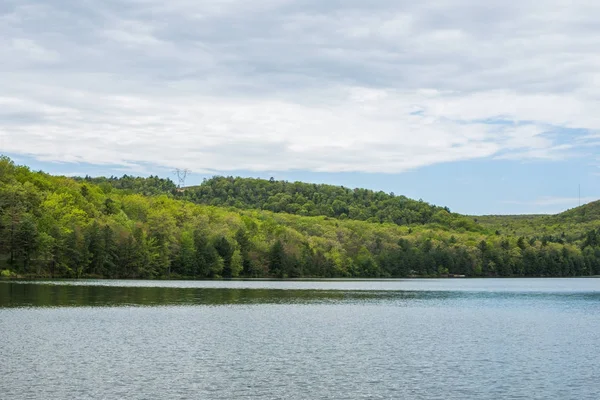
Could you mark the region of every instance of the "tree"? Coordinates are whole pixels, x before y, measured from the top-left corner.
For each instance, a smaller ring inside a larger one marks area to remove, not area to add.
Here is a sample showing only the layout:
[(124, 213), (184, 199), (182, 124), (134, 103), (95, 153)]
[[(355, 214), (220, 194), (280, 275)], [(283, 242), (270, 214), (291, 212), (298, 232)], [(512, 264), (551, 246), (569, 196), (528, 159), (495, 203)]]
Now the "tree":
[(212, 278), (221, 277), (223, 273), (224, 265), (223, 259), (219, 256), (220, 255), (201, 230), (196, 230), (194, 233), (195, 259), (198, 273), (202, 277)]
[(158, 253), (158, 257), (154, 259), (156, 268), (156, 273), (160, 275), (166, 271), (170, 276), (171, 260), (171, 256), (175, 239), (175, 233), (177, 229), (175, 218), (169, 210), (164, 208), (154, 208), (149, 211), (148, 216), (148, 224), (150, 232), (150, 237), (156, 240), (155, 245)]
[(252, 250), (252, 245), (249, 239), (248, 235), (244, 229), (238, 229), (235, 236), (235, 239), (239, 246), (240, 255), (242, 259), (243, 268), (241, 273), (246, 276), (250, 276), (252, 272), (252, 263), (248, 253)]
[(89, 265), (90, 255), (85, 238), (80, 228), (76, 227), (68, 234), (65, 243), (66, 266), (72, 277), (80, 278)]
[(268, 257), (269, 267), (269, 273), (273, 276), (283, 277), (285, 274), (285, 260), (286, 254), (281, 240), (276, 240), (271, 247)]
[(238, 277), (243, 270), (244, 267), (243, 264), (244, 261), (240, 250), (235, 250), (232, 255), (230, 264), (231, 266), (231, 276), (234, 277)]
[(115, 201), (110, 198), (106, 198), (104, 202), (104, 208), (103, 212), (107, 215), (113, 215), (118, 213), (118, 207)]
[(182, 233), (180, 241), (179, 249), (179, 253), (177, 259), (177, 268), (176, 272), (180, 274), (185, 276), (192, 277), (197, 275), (195, 257), (195, 249), (194, 242), (193, 233), (187, 231)]
[(355, 273), (356, 276), (365, 277), (377, 277), (381, 274), (379, 268), (372, 255), (365, 246), (362, 246), (358, 254), (356, 261), (357, 270)]
[(26, 215), (19, 225), (16, 235), (15, 241), (19, 255), (23, 263), (23, 272), (30, 272), (29, 267), (30, 267), (31, 259), (37, 250), (39, 245), (39, 234), (35, 223), (32, 216)]
[(88, 249), (91, 256), (89, 272), (94, 275), (102, 274), (104, 269), (104, 262), (106, 257), (105, 252), (104, 240), (103, 240), (100, 226), (98, 222), (96, 221), (87, 229), (87, 237)]
[(4, 216), (2, 224), (6, 233), (3, 240), (4, 246), (8, 248), (9, 258), (9, 266), (15, 266), (18, 248), (17, 237), (18, 228), (22, 218), (22, 212), (21, 207), (13, 206), (6, 209), (3, 216)]
[(38, 276), (42, 275), (42, 271), (46, 271), (50, 262), (53, 257), (53, 251), (55, 244), (55, 240), (49, 233), (41, 232), (39, 236), (38, 245), (38, 249), (37, 253), (39, 258), (37, 265), (36, 274)]
[[(104, 275), (104, 271), (118, 271), (117, 265), (121, 264), (118, 258), (118, 246), (115, 238), (115, 234), (113, 230), (109, 225), (105, 225), (102, 229), (101, 235), (102, 233), (103, 255), (101, 267)], [(127, 274), (132, 277), (136, 275), (139, 265), (144, 263), (143, 251), (140, 249), (140, 245), (138, 241), (135, 237), (131, 236), (134, 242), (133, 249), (133, 260), (137, 260), (131, 264), (138, 267), (138, 268), (130, 268), (130, 273)]]
[(233, 275), (231, 264), (234, 251), (233, 247), (225, 237), (222, 237), (216, 241), (215, 246), (216, 251), (223, 260), (223, 269), (222, 276), (226, 278), (231, 278)]

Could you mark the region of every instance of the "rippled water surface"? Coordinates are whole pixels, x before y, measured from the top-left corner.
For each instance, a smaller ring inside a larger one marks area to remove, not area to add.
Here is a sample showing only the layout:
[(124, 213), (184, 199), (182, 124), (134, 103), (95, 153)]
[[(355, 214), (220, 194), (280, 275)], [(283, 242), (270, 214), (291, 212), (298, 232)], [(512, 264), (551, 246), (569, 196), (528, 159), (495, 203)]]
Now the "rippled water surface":
[(448, 280), (324, 281), (218, 281), (200, 282), (178, 281), (76, 281), (0, 282), (0, 399), (98, 399), (102, 398), (153, 399), (248, 399), (600, 399), (600, 279), (452, 279)]

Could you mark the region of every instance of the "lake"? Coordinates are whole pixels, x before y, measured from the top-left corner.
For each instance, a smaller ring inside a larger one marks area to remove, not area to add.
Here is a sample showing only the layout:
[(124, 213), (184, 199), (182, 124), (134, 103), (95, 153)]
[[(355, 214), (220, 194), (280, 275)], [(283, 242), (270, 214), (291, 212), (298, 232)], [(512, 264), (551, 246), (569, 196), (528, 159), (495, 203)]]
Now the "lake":
[(600, 399), (600, 279), (417, 279), (407, 280), (233, 281), (0, 281), (0, 399), (12, 399), (382, 399)]

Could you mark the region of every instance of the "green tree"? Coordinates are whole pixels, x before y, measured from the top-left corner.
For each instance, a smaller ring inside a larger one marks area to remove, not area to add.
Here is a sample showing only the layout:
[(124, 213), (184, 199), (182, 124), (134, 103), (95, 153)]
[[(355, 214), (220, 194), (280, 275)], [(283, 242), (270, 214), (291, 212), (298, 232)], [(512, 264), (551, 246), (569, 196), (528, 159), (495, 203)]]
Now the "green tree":
[(269, 273), (273, 276), (283, 277), (286, 273), (285, 268), (285, 261), (286, 256), (283, 244), (280, 240), (276, 240), (271, 247), (268, 257), (269, 265)]
[(230, 264), (231, 266), (231, 276), (234, 277), (238, 277), (242, 272), (244, 267), (243, 263), (244, 261), (240, 250), (235, 250), (232, 255)]
[(225, 237), (222, 237), (217, 240), (215, 244), (215, 248), (218, 254), (223, 260), (223, 266), (222, 277), (229, 278), (233, 277), (233, 273), (231, 264), (234, 251), (234, 247), (230, 243)]
[(30, 272), (30, 266), (31, 260), (38, 248), (39, 244), (39, 234), (35, 223), (32, 216), (26, 215), (19, 225), (16, 235), (15, 241), (18, 251), (18, 253), (23, 263), (23, 272)]

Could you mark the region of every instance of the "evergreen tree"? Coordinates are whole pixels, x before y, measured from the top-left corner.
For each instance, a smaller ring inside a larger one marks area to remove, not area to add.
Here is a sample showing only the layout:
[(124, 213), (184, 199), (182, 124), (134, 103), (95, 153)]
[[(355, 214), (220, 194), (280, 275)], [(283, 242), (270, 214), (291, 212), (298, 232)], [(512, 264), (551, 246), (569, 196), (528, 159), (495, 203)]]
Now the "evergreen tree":
[(285, 268), (285, 261), (286, 256), (282, 241), (280, 240), (276, 240), (271, 247), (268, 258), (269, 264), (269, 273), (273, 276), (283, 277), (286, 273)]

